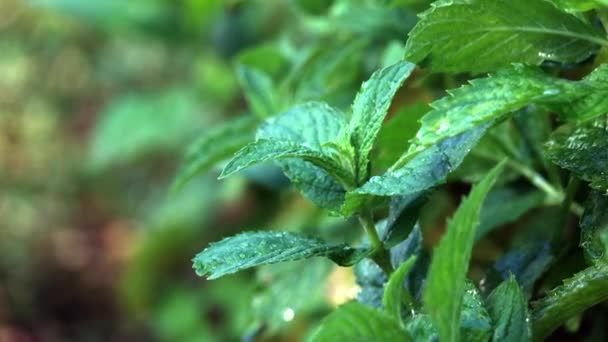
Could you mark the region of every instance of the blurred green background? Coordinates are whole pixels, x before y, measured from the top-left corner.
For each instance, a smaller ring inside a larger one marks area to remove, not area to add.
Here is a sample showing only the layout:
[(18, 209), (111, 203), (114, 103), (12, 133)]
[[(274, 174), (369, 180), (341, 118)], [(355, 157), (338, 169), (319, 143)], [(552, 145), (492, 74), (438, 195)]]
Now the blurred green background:
[[(185, 154), (195, 138), (219, 124), (260, 108), (248, 105), (235, 70), (245, 65), (281, 85), (273, 109), (285, 108), (298, 101), (320, 99), (346, 109), (362, 81), (376, 68), (401, 58), (404, 38), (415, 22), (415, 11), (429, 1), (407, 1), (410, 11), (385, 5), (385, 1), (264, 0), (252, 1), (203, 0), (0, 0), (0, 341), (228, 341), (247, 340), (292, 341), (303, 339), (329, 309), (356, 294), (352, 272), (320, 261), (271, 266), (209, 282), (195, 276), (189, 260), (209, 243), (242, 230), (259, 228), (306, 229), (312, 226), (334, 227), (329, 232), (341, 237), (348, 223), (327, 216), (287, 187), (285, 179), (271, 167), (253, 169), (244, 176), (217, 182), (217, 169), (194, 179), (177, 192), (168, 191)], [(401, 101), (427, 100), (429, 96), (415, 85)]]

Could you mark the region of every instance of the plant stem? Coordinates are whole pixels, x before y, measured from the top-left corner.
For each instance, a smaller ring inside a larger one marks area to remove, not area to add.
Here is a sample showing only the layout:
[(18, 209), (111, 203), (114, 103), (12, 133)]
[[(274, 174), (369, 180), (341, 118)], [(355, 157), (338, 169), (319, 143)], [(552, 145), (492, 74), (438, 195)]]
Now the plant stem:
[(558, 224), (561, 223), (563, 224), (562, 229), (556, 231), (553, 238), (554, 246), (558, 246), (563, 234), (564, 229), (567, 227), (570, 210), (573, 204), (574, 197), (579, 187), (580, 183), (579, 179), (571, 174), (566, 189), (565, 198), (562, 203)]
[(369, 239), (374, 251), (370, 257), (389, 277), (394, 270), (391, 264), (389, 251), (385, 249), (378, 235), (375, 224), (373, 220), (373, 216), (369, 210), (364, 210), (359, 216), (359, 221), (366, 233)]

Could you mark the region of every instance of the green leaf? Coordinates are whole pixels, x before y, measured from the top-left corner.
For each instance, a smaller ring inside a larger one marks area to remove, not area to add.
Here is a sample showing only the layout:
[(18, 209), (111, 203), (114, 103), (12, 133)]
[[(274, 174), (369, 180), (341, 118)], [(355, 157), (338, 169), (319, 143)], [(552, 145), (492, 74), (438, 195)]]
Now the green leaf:
[(176, 192), (194, 177), (205, 172), (214, 165), (224, 159), (229, 157), (250, 142), (254, 140), (254, 132), (259, 120), (252, 116), (244, 116), (223, 123), (218, 126), (212, 128), (201, 136), (190, 148), (183, 163), (178, 172), (172, 187), (172, 192)]
[(257, 273), (258, 284), (263, 287), (263, 291), (252, 301), (256, 319), (264, 323), (269, 329), (270, 334), (290, 322), (285, 313), (293, 312), (297, 316), (305, 316), (326, 305), (325, 292), (325, 287), (319, 284), (325, 284), (332, 269), (332, 263), (325, 259), (318, 258), (261, 267)]
[(341, 132), (346, 125), (344, 115), (338, 111), (326, 104), (321, 102), (308, 102), (303, 104), (297, 105), (275, 117), (270, 118), (261, 125), (257, 135), (257, 139), (264, 139), (285, 141), (305, 145), (312, 149), (321, 150), (324, 144), (337, 140)]
[(584, 212), (580, 222), (581, 231), (580, 246), (584, 249), (586, 256), (590, 261), (595, 262), (606, 261), (606, 245), (602, 238), (608, 231), (608, 195), (596, 191), (592, 191), (589, 196), (586, 203)]
[(260, 118), (267, 118), (280, 112), (282, 108), (278, 92), (271, 78), (261, 71), (244, 65), (237, 65), (237, 75), (245, 96), (253, 113)]
[(328, 243), (318, 239), (295, 233), (285, 232), (260, 231), (242, 233), (213, 243), (193, 259), (193, 266), (199, 276), (208, 276), (208, 279), (213, 279), (245, 269), (257, 266), (288, 261), (292, 261), (319, 256), (327, 257), (339, 265), (351, 265), (357, 262), (368, 254), (370, 250), (353, 248), (345, 244), (338, 244)]
[[(486, 78), (470, 80), (469, 85), (465, 85), (455, 90), (449, 91), (449, 95), (431, 104), (432, 110), (421, 119), (421, 127), (412, 143), (408, 154), (415, 153), (444, 139), (459, 134), (488, 121), (497, 119), (532, 102), (545, 102), (566, 101), (565, 95), (571, 93), (570, 82), (550, 77), (535, 68), (516, 65), (511, 68), (503, 70)], [(398, 161), (397, 165), (408, 159), (407, 155)]]
[(521, 0), (440, 0), (433, 3), (430, 9), (420, 14), (420, 20), (414, 29), (410, 32), (406, 47), (405, 59), (417, 63), (427, 59), (430, 66), (434, 71), (447, 72), (483, 72), (492, 71), (515, 62), (539, 66), (543, 61), (552, 61), (562, 63), (578, 63), (592, 55), (600, 45), (608, 46), (608, 42), (601, 31), (570, 14), (561, 11), (548, 1), (540, 0), (531, 1)]
[(608, 299), (608, 265), (602, 264), (590, 267), (576, 274), (571, 278), (564, 281), (564, 284), (550, 291), (548, 295), (532, 304), (533, 308), (531, 315), (534, 340), (539, 341), (544, 339), (567, 320), (581, 313), (592, 306), (602, 302)]
[(383, 305), (386, 312), (398, 321), (401, 321), (402, 298), (408, 302), (408, 305), (412, 306), (413, 302), (410, 294), (404, 291), (405, 280), (408, 273), (411, 269), (416, 261), (416, 257), (412, 256), (406, 261), (401, 264), (391, 275), (386, 285), (384, 294), (382, 300)]
[(604, 116), (587, 125), (576, 127), (564, 127), (552, 134), (551, 139), (547, 145), (547, 157), (553, 162), (563, 168), (570, 170), (573, 174), (582, 179), (589, 182), (592, 188), (602, 191), (608, 191), (608, 117)]
[(380, 176), (374, 176), (366, 183), (360, 187), (347, 193), (346, 199), (342, 209), (343, 215), (348, 215), (357, 211), (372, 196), (408, 196), (428, 189), (444, 181), (447, 175), (461, 164), (463, 159), (479, 140), (489, 126), (488, 124), (441, 142), (417, 155), (404, 165), (389, 171)]
[(576, 101), (565, 101), (558, 106), (555, 110), (563, 114), (566, 119), (570, 121), (574, 121), (578, 123), (589, 121), (599, 116), (608, 112), (608, 64), (602, 64), (577, 84), (579, 89), (577, 89), (580, 94)]
[[(491, 335), (492, 323), (489, 314), (485, 308), (480, 295), (472, 282), (466, 281), (466, 290), (463, 296), (462, 318), (460, 324), (462, 335), (461, 341), (474, 342), (487, 342)], [(406, 330), (419, 341), (439, 341), (438, 330), (433, 324), (429, 315), (425, 314), (417, 314), (406, 321)]]
[(463, 297), (461, 326), (462, 340), (474, 342), (487, 342), (490, 336), (491, 336), (492, 324), (489, 314), (485, 307), (480, 294), (474, 284), (470, 281), (466, 281), (465, 288), (465, 292)]
[(260, 139), (246, 146), (237, 152), (230, 162), (225, 167), (220, 176), (220, 179), (228, 176), (252, 165), (273, 160), (288, 159), (295, 158), (305, 160), (325, 170), (338, 179), (348, 181), (352, 176), (338, 164), (329, 156), (319, 151), (309, 148), (305, 146), (286, 141), (270, 140)]
[(415, 68), (414, 64), (407, 62), (399, 62), (391, 66), (376, 71), (368, 80), (364, 82), (352, 105), (352, 117), (350, 122), (351, 136), (351, 141), (356, 152), (356, 163), (358, 172), (357, 181), (362, 183), (368, 176), (369, 158), (369, 154), (373, 147), (377, 136), (394, 96), (403, 83)]
[(449, 95), (431, 104), (432, 110), (421, 119), (421, 127), (416, 136), (411, 142), (408, 152), (395, 163), (393, 169), (402, 166), (419, 152), (443, 140), (471, 129), (491, 120), (498, 121), (507, 114), (530, 104), (548, 105), (561, 114), (566, 119), (576, 121), (588, 121), (608, 111), (608, 82), (602, 82), (608, 74), (608, 67), (600, 67), (581, 81), (570, 81), (549, 76), (536, 68), (515, 65), (510, 68), (502, 70), (485, 78), (470, 80), (469, 84), (448, 92)]
[(506, 224), (514, 222), (531, 209), (536, 207), (542, 205), (545, 199), (545, 194), (539, 191), (530, 191), (522, 192), (510, 187), (498, 188), (490, 192), (484, 203), (481, 213), (480, 222), (476, 235), (476, 241), (496, 228)]
[(323, 208), (325, 208), (338, 213), (344, 201), (346, 192), (343, 185), (341, 184), (324, 170), (304, 160), (286, 160), (278, 162), (285, 174), (302, 194), (306, 198)]
[(364, 305), (356, 302), (350, 302), (341, 306), (324, 319), (316, 332), (310, 340), (314, 342), (355, 341), (375, 341), (382, 342), (405, 341), (412, 341), (411, 337), (404, 331), (400, 327), (397, 321), (384, 312)]
[(382, 269), (374, 262), (370, 259), (364, 259), (354, 266), (354, 273), (356, 278), (356, 282), (360, 290), (357, 294), (357, 301), (365, 305), (376, 308), (381, 309), (383, 305), (382, 302), (384, 290), (384, 284), (387, 282), (388, 278)]
[(469, 196), (462, 203), (449, 223), (445, 234), (434, 252), (427, 280), (423, 299), (425, 307), (438, 331), (441, 341), (459, 341), (461, 313), (466, 284), (466, 277), (475, 236), (475, 231), (479, 223), (479, 217), (483, 201), (506, 163), (502, 162), (492, 170), (488, 174), (483, 180), (474, 187)]
[[(337, 150), (327, 145), (340, 139), (342, 131), (346, 125), (343, 114), (324, 103), (318, 102), (309, 102), (295, 106), (278, 116), (269, 119), (260, 126), (257, 135), (258, 139), (265, 139), (273, 141), (286, 141), (317, 151), (331, 154), (327, 158), (334, 160), (344, 168), (352, 168), (352, 156), (348, 155), (344, 156), (342, 150)], [(279, 164), (287, 176), (302, 193), (307, 198), (320, 206), (337, 212), (344, 200), (345, 192), (343, 185), (334, 177), (323, 169), (305, 160), (290, 159), (280, 161)], [(328, 162), (333, 163), (330, 159)]]
[(207, 120), (199, 115), (200, 107), (193, 93), (182, 88), (176, 88), (157, 93), (141, 93), (116, 97), (108, 105), (99, 116), (93, 133), (93, 137), (90, 145), (89, 158), (90, 165), (94, 171), (102, 171), (112, 166), (125, 164), (153, 154), (166, 153), (174, 154), (178, 151), (203, 128)]
[(516, 278), (527, 298), (532, 296), (535, 283), (548, 269), (555, 258), (548, 243), (542, 242), (537, 243), (530, 243), (509, 251), (499, 259), (487, 273), (484, 279), (484, 293), (489, 293), (497, 287), (501, 283), (506, 280), (512, 275)]
[(395, 196), (391, 199), (389, 207), (389, 215), (383, 228), (381, 236), (382, 241), (385, 248), (391, 248), (400, 243), (410, 234), (418, 219), (421, 207), (426, 203), (426, 196), (422, 193), (415, 193), (407, 196)]
[(500, 284), (489, 296), (486, 301), (489, 313), (494, 323), (494, 329), (492, 341), (501, 342), (522, 342), (531, 341), (532, 336), (527, 307), (527, 301), (514, 277), (510, 276), (507, 280)]
[(391, 166), (403, 153), (407, 149), (409, 140), (413, 138), (420, 127), (419, 120), (429, 109), (428, 104), (419, 102), (413, 105), (404, 107), (385, 123), (379, 133), (377, 139), (371, 158), (372, 166), (372, 172), (378, 173), (383, 172)]

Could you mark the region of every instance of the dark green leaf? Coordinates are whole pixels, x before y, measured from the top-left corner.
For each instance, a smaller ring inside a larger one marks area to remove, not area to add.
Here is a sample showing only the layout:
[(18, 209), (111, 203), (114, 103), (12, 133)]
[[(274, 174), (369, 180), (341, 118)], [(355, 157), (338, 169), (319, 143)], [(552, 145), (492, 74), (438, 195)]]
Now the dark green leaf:
[(387, 282), (388, 278), (382, 269), (374, 262), (370, 259), (363, 259), (353, 267), (356, 278), (356, 282), (360, 289), (357, 295), (357, 301), (368, 306), (380, 309), (383, 307), (382, 300), (384, 289), (384, 284)]
[(586, 203), (584, 212), (580, 222), (581, 232), (580, 245), (584, 250), (587, 258), (593, 262), (606, 261), (606, 245), (602, 238), (608, 231), (608, 196), (597, 191), (592, 191), (589, 196)]
[(405, 341), (412, 341), (411, 337), (404, 331), (400, 327), (397, 321), (384, 312), (375, 309), (356, 302), (350, 302), (340, 307), (325, 318), (311, 340), (315, 342), (358, 341), (375, 341), (382, 342)]
[(369, 253), (368, 249), (356, 249), (344, 244), (333, 244), (299, 234), (286, 232), (259, 231), (261, 232), (247, 232), (213, 243), (193, 259), (194, 267), (198, 276), (208, 276), (208, 279), (213, 279), (245, 269), (257, 266), (288, 261), (293, 261), (318, 256), (328, 257), (339, 265), (352, 265)]
[(463, 297), (461, 327), (462, 338), (464, 341), (479, 342), (487, 342), (492, 333), (492, 324), (490, 316), (485, 307), (479, 292), (475, 286), (471, 281), (467, 281), (464, 295)]
[(529, 210), (543, 204), (546, 195), (541, 192), (533, 191), (521, 192), (509, 187), (504, 188), (498, 188), (490, 192), (482, 208), (480, 223), (476, 235), (476, 241), (497, 227), (514, 222)]
[(509, 113), (531, 104), (537, 104), (550, 106), (562, 114), (565, 119), (577, 121), (588, 121), (608, 111), (608, 90), (607, 83), (608, 67), (602, 65), (582, 81), (570, 81), (549, 76), (536, 68), (515, 65), (484, 78), (472, 80), (468, 84), (449, 92), (449, 95), (431, 104), (432, 110), (421, 119), (421, 127), (416, 136), (412, 141), (408, 152), (397, 161), (393, 167), (400, 167), (421, 151), (443, 140), (471, 129), (491, 120), (499, 120)]
[(411, 269), (416, 261), (416, 257), (412, 256), (408, 260), (404, 262), (391, 274), (386, 286), (382, 301), (385, 311), (399, 322), (401, 321), (401, 310), (404, 298), (408, 303), (408, 305), (413, 306), (411, 295), (404, 290), (405, 280), (408, 273)]
[[(469, 281), (466, 282), (466, 290), (463, 296), (462, 318), (460, 324), (462, 336), (462, 341), (481, 342), (486, 342), (491, 335), (492, 324), (488, 313), (484, 307), (480, 296), (474, 285)], [(406, 330), (413, 336), (415, 336), (417, 341), (439, 341), (438, 331), (433, 324), (429, 315), (425, 314), (418, 314), (410, 318), (406, 323)]]
[(547, 296), (533, 303), (533, 309), (531, 316), (533, 327), (533, 334), (534, 340), (542, 340), (567, 320), (581, 313), (592, 306), (602, 302), (608, 299), (608, 265), (598, 264), (599, 265), (590, 267), (576, 274), (571, 278), (564, 281), (564, 284), (550, 291)]
[(469, 196), (462, 203), (451, 220), (448, 224), (447, 231), (434, 251), (433, 257), (426, 284), (424, 299), (425, 307), (438, 331), (441, 341), (459, 341), (461, 313), (466, 285), (466, 273), (468, 269), (477, 226), (483, 201), (504, 166), (504, 162), (496, 167), (479, 183), (474, 187)]
[(358, 173), (357, 182), (365, 181), (368, 175), (369, 154), (373, 147), (376, 139), (394, 96), (403, 83), (414, 69), (415, 65), (407, 62), (399, 62), (391, 66), (376, 71), (368, 80), (364, 82), (352, 105), (352, 117), (350, 123), (351, 135), (351, 140), (356, 152), (356, 162)]
[(409, 235), (417, 221), (421, 207), (425, 204), (426, 198), (423, 193), (415, 193), (411, 195), (401, 196), (394, 196), (391, 200), (389, 208), (389, 215), (387, 218), (382, 231), (381, 238), (383, 243), (386, 248), (391, 248), (405, 239)]
[(444, 181), (447, 175), (456, 168), (484, 134), (489, 125), (481, 125), (480, 127), (443, 141), (419, 154), (403, 166), (398, 167), (380, 176), (375, 176), (362, 186), (348, 193), (342, 211), (346, 215), (356, 212), (367, 199), (373, 196), (408, 196), (428, 189)]
[(578, 177), (586, 181), (590, 182), (590, 186), (601, 191), (608, 191), (608, 117), (604, 116), (587, 125), (572, 128), (564, 127), (553, 134), (550, 141), (547, 145), (547, 155), (550, 160), (561, 167), (569, 170)]
[(522, 342), (531, 341), (532, 336), (527, 307), (527, 301), (514, 277), (511, 276), (498, 286), (490, 295), (486, 300), (489, 313), (494, 323), (494, 329), (492, 341), (499, 342)]
[(204, 133), (190, 148), (172, 186), (172, 192), (178, 191), (185, 184), (197, 175), (205, 172), (215, 164), (229, 157), (250, 142), (254, 140), (254, 133), (258, 122), (257, 118), (250, 116), (245, 116), (228, 121)]
[(531, 243), (524, 246), (511, 250), (499, 259), (488, 273), (483, 282), (483, 289), (486, 294), (492, 291), (501, 283), (506, 280), (512, 275), (516, 278), (527, 298), (532, 297), (533, 288), (535, 283), (549, 267), (554, 258), (548, 243)]
[(600, 45), (608, 45), (601, 31), (570, 14), (561, 11), (548, 1), (540, 0), (531, 1), (521, 0), (440, 0), (433, 3), (430, 9), (420, 15), (420, 21), (410, 33), (406, 48), (406, 59), (415, 62), (419, 62), (426, 58), (434, 71), (461, 72), (483, 72), (492, 71), (515, 62), (535, 65), (539, 65), (544, 61), (552, 61), (562, 63), (575, 63), (583, 61), (596, 51)]

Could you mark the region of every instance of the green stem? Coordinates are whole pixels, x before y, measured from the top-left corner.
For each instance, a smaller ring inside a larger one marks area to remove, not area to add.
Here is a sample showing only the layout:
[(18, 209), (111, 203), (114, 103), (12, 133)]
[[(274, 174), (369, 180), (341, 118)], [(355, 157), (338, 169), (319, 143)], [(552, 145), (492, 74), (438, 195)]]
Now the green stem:
[(359, 220), (367, 235), (369, 239), (374, 251), (370, 257), (388, 276), (393, 272), (393, 268), (390, 261), (390, 256), (389, 251), (385, 249), (378, 235), (374, 221), (371, 212), (368, 210), (364, 210), (359, 216)]
[(572, 317), (578, 315), (592, 306), (604, 301), (608, 299), (608, 265), (597, 265), (588, 268), (576, 274), (570, 279), (566, 280), (564, 284), (550, 291), (548, 295), (533, 304), (534, 309), (531, 313), (533, 333), (535, 341), (542, 341), (556, 329)]
[(554, 246), (559, 246), (563, 233), (564, 229), (567, 227), (570, 210), (573, 204), (574, 197), (579, 187), (580, 183), (579, 179), (571, 174), (566, 189), (565, 198), (562, 204), (559, 217), (557, 222), (563, 224), (562, 229), (556, 231), (553, 238)]
[(511, 159), (508, 160), (508, 165), (512, 168), (517, 171), (525, 177), (535, 186), (542, 191), (547, 195), (547, 202), (551, 204), (556, 204), (562, 202), (564, 198), (564, 194), (560, 191), (554, 187), (541, 175), (534, 170), (525, 165)]

